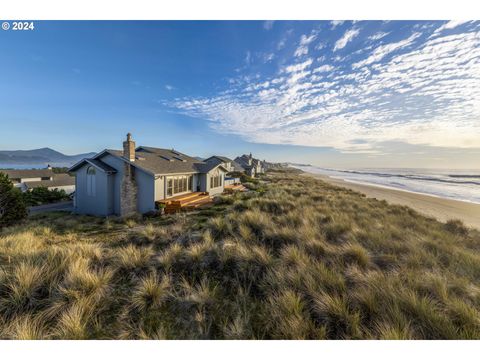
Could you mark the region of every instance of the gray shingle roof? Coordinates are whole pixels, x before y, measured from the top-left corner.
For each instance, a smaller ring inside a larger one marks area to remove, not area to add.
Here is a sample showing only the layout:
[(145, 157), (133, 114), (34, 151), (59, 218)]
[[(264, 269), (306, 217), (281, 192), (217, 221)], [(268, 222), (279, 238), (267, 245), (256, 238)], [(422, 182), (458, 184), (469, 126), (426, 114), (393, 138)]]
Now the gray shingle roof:
[(215, 158), (221, 160), (221, 161), (226, 163), (231, 162), (233, 161), (227, 157), (223, 156), (214, 155), (210, 157), (204, 160), (204, 161), (208, 161)]
[(234, 160), (245, 169), (248, 169), (253, 167), (253, 165), (249, 165), (248, 162), (248, 157), (247, 155), (243, 155), (240, 157), (238, 157)]
[[(136, 158), (132, 165), (154, 175), (182, 174), (195, 173), (206, 173), (218, 166), (219, 164), (203, 162), (195, 158), (182, 153), (174, 149), (165, 149), (141, 146), (136, 149)], [(69, 171), (74, 171), (85, 162), (93, 163), (99, 167), (102, 166), (111, 170), (116, 171), (100, 160), (106, 153), (127, 161), (123, 156), (123, 151), (119, 150), (107, 149), (98, 154), (92, 159), (84, 159), (72, 167)]]
[[(136, 159), (133, 165), (145, 170), (150, 173), (157, 175), (191, 173), (203, 173), (209, 171), (218, 165), (213, 166), (197, 159), (184, 154), (174, 149), (164, 149), (141, 146), (136, 149)], [(119, 150), (106, 150), (110, 154), (118, 157), (123, 158), (123, 152)]]
[(54, 173), (49, 169), (29, 169), (25, 170), (0, 170), (0, 172), (8, 175), (10, 179), (27, 178), (49, 177), (52, 177)]
[(232, 166), (233, 166), (235, 171), (239, 172), (243, 172), (245, 170), (244, 166), (243, 166), (236, 161), (232, 161)]
[(52, 181), (48, 180), (37, 181), (25, 182), (25, 184), (28, 188), (32, 189), (38, 187), (47, 187), (68, 186), (75, 185), (75, 177), (71, 176), (67, 174), (55, 174), (55, 175)]
[(118, 171), (106, 163), (105, 163), (100, 160), (96, 159), (86, 159), (87, 162), (99, 168), (105, 172), (108, 173), (115, 173)]

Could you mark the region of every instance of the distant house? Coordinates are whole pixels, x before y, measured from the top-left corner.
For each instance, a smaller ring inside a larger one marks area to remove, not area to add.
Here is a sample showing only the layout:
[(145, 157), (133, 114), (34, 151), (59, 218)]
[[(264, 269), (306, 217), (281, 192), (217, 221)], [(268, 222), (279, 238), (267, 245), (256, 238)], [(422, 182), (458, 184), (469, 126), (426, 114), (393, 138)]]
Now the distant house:
[(245, 155), (245, 154), (239, 157), (235, 158), (235, 162), (239, 164), (244, 170), (244, 172), (248, 175), (252, 177), (254, 177), (257, 175), (265, 172), (262, 161), (254, 158), (253, 157), (251, 153), (249, 155)]
[(220, 164), (226, 168), (228, 172), (244, 172), (245, 169), (238, 163), (235, 161), (223, 156), (214, 155), (204, 160), (204, 162), (211, 163), (215, 163)]
[(72, 167), (69, 171), (74, 172), (76, 177), (75, 210), (78, 213), (104, 216), (111, 215), (127, 216), (137, 213), (145, 213), (155, 210), (155, 202), (192, 192), (207, 192), (212, 196), (222, 193), (224, 189), (224, 178), (228, 170), (220, 163), (202, 161), (172, 149), (165, 149), (142, 146), (136, 148), (130, 134), (127, 134), (127, 139), (123, 143), (123, 151), (106, 149), (91, 158), (83, 159)]
[(75, 178), (67, 174), (55, 174), (50, 166), (45, 169), (12, 170), (0, 170), (1, 173), (7, 174), (9, 178), (17, 188), (24, 192), (39, 187), (45, 187), (51, 190), (57, 189), (62, 190), (69, 194), (75, 191)]

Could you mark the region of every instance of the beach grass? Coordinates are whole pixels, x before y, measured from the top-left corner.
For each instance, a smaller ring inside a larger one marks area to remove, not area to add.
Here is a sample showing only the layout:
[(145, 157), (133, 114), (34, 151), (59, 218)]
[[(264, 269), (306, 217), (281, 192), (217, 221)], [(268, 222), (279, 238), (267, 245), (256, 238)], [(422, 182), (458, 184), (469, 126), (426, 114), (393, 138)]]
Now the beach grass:
[(480, 233), (453, 219), (445, 223), (421, 215), (408, 207), (391, 205), (301, 174), (294, 170), (275, 170), (262, 176), (249, 192), (221, 197), (212, 207), (189, 213), (142, 219), (106, 219), (60, 213), (38, 214), (20, 225), (4, 229), (0, 234), (0, 338), (5, 339), (480, 339)]

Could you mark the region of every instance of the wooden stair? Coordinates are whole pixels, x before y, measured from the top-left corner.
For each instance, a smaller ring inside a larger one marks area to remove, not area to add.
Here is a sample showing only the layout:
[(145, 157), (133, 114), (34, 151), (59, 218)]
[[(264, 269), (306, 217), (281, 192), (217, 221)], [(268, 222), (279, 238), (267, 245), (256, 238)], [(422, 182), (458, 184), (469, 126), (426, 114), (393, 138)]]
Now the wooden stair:
[(224, 187), (224, 191), (227, 193), (231, 193), (237, 191), (247, 191), (248, 189), (244, 186), (241, 184), (235, 184), (233, 185), (228, 185)]
[(208, 193), (204, 192), (196, 192), (177, 196), (170, 198), (158, 202), (166, 205), (165, 209), (165, 213), (168, 214), (175, 213), (184, 210), (189, 210), (194, 209), (212, 202), (212, 200)]

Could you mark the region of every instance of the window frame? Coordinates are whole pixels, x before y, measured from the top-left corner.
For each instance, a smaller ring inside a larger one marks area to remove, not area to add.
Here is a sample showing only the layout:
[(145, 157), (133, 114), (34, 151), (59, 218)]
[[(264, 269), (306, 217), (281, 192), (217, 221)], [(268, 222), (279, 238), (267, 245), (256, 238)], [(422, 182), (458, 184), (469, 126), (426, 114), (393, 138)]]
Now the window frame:
[(165, 196), (166, 198), (175, 196), (187, 193), (193, 191), (193, 174), (189, 175), (182, 175), (170, 176), (166, 177), (166, 189)]
[(96, 169), (92, 166), (88, 166), (86, 172), (86, 188), (87, 196), (93, 197), (96, 196)]
[(210, 189), (221, 187), (223, 182), (222, 177), (222, 171), (221, 173), (218, 169), (210, 175)]

